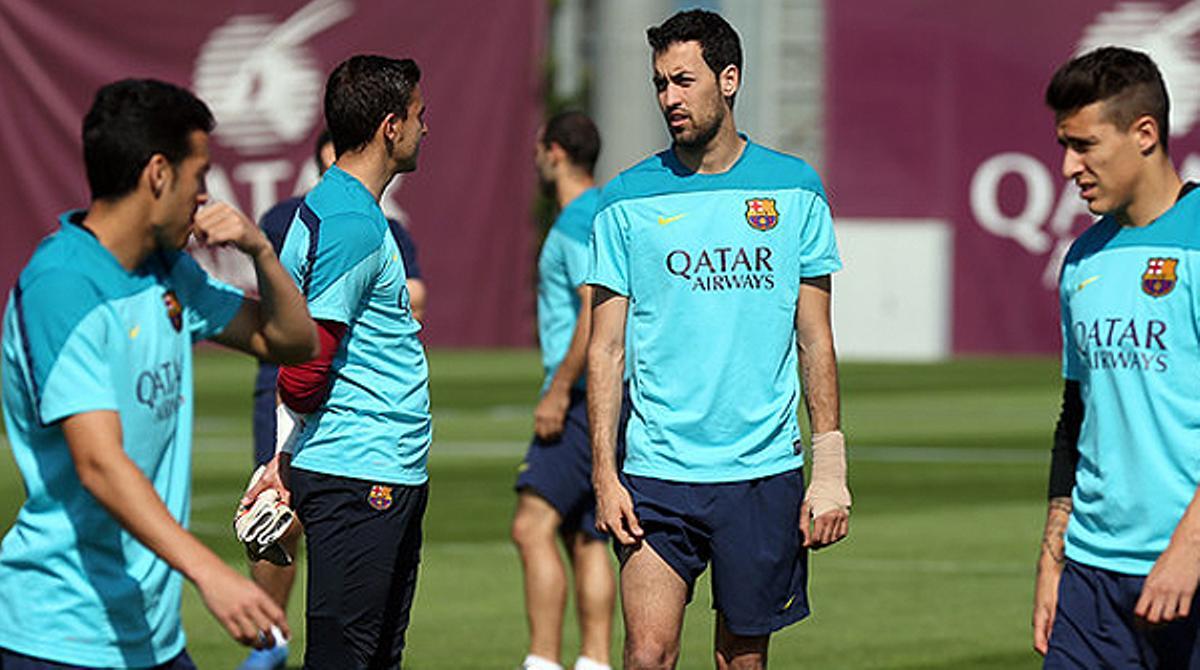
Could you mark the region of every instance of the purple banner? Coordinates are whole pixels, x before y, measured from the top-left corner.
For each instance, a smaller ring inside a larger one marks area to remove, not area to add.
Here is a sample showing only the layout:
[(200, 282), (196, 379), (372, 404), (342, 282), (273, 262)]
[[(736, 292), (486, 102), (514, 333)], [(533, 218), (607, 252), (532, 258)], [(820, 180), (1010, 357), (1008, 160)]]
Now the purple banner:
[(1013, 0), (1006, 2), (834, 0), (829, 1), (828, 139), (824, 172), (837, 215), (855, 217), (940, 218), (953, 224), (955, 255), (950, 285), (953, 297), (953, 345), (955, 352), (1055, 352), (1059, 350), (1056, 280), (1061, 259), (1071, 241), (1091, 220), (1073, 185), (1060, 175), (1061, 153), (1055, 141), (1054, 118), (1042, 101), (1045, 87), (1056, 68), (1073, 55), (1104, 44), (1121, 44), (1149, 52), (1164, 72), (1172, 98), (1171, 155), (1186, 178), (1200, 175), (1200, 55), (1194, 44), (1200, 29), (1200, 1), (1128, 2)]
[(82, 117), (99, 85), (124, 77), (155, 77), (189, 87), (210, 105), (217, 119), (209, 184), (213, 198), (228, 200), (253, 216), (315, 181), (311, 147), (323, 124), (321, 98), (327, 72), (354, 52), (414, 58), (420, 66), (430, 132), (423, 146), (419, 170), (393, 185), (383, 198), (385, 210), (407, 222), (420, 250), (420, 263), (430, 295), (424, 338), (427, 344), (457, 346), (526, 345), (532, 343), (533, 294), (531, 283), (535, 237), (530, 208), (535, 188), (531, 149), (540, 117), (541, 54), (547, 18), (546, 0), (509, 0), (499, 12), (472, 0), (371, 3), (364, 0), (213, 0), (201, 3), (169, 3), (141, 0), (90, 3), (32, 0), (0, 0), (0, 156), (0, 200), (6, 221), (0, 227), (0, 283), (6, 292), (38, 240), (53, 229), (58, 212), (88, 204), (79, 137)]

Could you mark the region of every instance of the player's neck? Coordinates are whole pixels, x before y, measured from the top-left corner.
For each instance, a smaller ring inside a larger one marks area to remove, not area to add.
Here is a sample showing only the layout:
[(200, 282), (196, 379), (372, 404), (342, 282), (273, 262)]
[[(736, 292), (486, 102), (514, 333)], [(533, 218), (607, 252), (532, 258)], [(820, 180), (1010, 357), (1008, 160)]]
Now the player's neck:
[(156, 247), (156, 243), (149, 220), (149, 209), (133, 195), (114, 202), (99, 200), (92, 202), (82, 222), (83, 227), (93, 234), (102, 246), (111, 253), (121, 266), (130, 271), (140, 266)]
[(595, 181), (593, 177), (583, 172), (571, 172), (561, 176), (555, 181), (556, 199), (560, 210), (564, 208), (587, 190), (595, 186)]
[(1122, 226), (1141, 227), (1148, 225), (1165, 213), (1176, 203), (1183, 183), (1168, 158), (1163, 159), (1150, 168), (1150, 172), (1140, 181), (1136, 188), (1130, 204), (1117, 214), (1117, 220)]
[(686, 147), (678, 144), (674, 146), (675, 155), (684, 166), (694, 172), (704, 174), (719, 174), (728, 171), (740, 158), (747, 143), (737, 132), (731, 112), (725, 118), (715, 136), (706, 144), (700, 147)]
[(356, 152), (347, 152), (338, 158), (335, 165), (359, 181), (373, 196), (378, 203), (383, 192), (395, 174), (391, 167), (380, 152), (373, 151), (374, 146), (368, 145), (364, 150)]

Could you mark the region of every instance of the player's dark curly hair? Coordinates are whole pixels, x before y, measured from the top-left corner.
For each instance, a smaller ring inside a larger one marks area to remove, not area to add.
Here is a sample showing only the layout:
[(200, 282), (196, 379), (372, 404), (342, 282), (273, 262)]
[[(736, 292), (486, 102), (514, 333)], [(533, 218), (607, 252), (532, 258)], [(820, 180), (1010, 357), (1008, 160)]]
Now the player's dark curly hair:
[(105, 85), (98, 90), (82, 124), (82, 139), (85, 168), (93, 200), (112, 200), (127, 195), (135, 189), (146, 164), (155, 154), (162, 154), (172, 165), (177, 165), (193, 152), (189, 137), (196, 130), (211, 132), (216, 123), (207, 106), (190, 92), (173, 84), (151, 79), (125, 79)]
[(406, 120), (412, 93), (420, 79), (420, 69), (413, 60), (371, 55), (356, 55), (338, 65), (330, 75), (326, 86), (324, 104), (326, 124), (332, 138), (336, 155), (363, 148), (370, 142), (379, 126), (388, 115), (393, 113)]
[[(693, 41), (698, 42), (705, 62), (717, 78), (728, 65), (734, 65), (742, 73), (743, 56), (739, 36), (732, 26), (717, 13), (699, 9), (677, 12), (660, 25), (647, 29), (647, 36), (649, 44), (656, 55), (666, 51), (672, 44)], [(728, 100), (732, 108), (735, 96), (730, 96)]]
[(577, 111), (566, 111), (555, 115), (546, 122), (541, 141), (544, 147), (549, 148), (552, 143), (557, 144), (565, 151), (572, 164), (585, 169), (588, 174), (592, 174), (601, 148), (600, 136), (594, 122), (584, 113)]
[(1169, 130), (1169, 100), (1164, 81), (1158, 68), (1151, 58), (1144, 53), (1126, 48), (1109, 46), (1099, 48), (1070, 60), (1055, 72), (1045, 92), (1045, 102), (1055, 113), (1059, 120), (1092, 103), (1103, 101), (1106, 118), (1119, 128), (1126, 129), (1138, 118), (1149, 115), (1157, 122), (1162, 150), (1167, 153)]

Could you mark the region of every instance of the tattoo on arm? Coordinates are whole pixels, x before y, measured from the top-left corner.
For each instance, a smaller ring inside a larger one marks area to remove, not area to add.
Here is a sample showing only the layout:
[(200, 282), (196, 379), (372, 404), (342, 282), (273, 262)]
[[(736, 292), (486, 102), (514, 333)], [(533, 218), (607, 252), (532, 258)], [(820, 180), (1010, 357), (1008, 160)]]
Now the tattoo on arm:
[(1042, 541), (1042, 553), (1048, 555), (1057, 563), (1061, 564), (1065, 562), (1065, 545), (1064, 538), (1072, 507), (1072, 501), (1070, 497), (1055, 497), (1050, 500), (1046, 523)]

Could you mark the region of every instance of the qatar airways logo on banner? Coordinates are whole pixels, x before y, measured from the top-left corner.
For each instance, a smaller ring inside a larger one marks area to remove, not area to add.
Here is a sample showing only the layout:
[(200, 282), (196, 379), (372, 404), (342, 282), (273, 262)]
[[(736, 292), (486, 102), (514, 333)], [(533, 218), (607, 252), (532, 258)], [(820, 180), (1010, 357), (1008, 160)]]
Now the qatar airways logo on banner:
[[(1061, 263), (1073, 239), (1077, 221), (1091, 216), (1075, 185), (1062, 177), (1059, 163), (1047, 164), (1033, 155), (1021, 152), (1001, 152), (983, 161), (973, 172), (969, 195), (971, 211), (977, 223), (993, 235), (1013, 240), (1030, 254), (1047, 257), (1041, 283), (1048, 289), (1055, 288)], [(1170, 127), (1172, 139), (1191, 135), (1200, 120), (1200, 51), (1194, 42), (1200, 31), (1200, 0), (1191, 0), (1173, 9), (1157, 2), (1120, 2), (1112, 9), (1097, 15), (1083, 31), (1076, 49), (1076, 56), (1105, 45), (1121, 45), (1147, 52), (1155, 61), (1164, 75), (1171, 101)], [(1025, 199), (1020, 211), (1005, 211), (1001, 206), (1001, 184), (1007, 180), (1018, 180), (1024, 189)], [(1200, 179), (1200, 154), (1190, 152), (1177, 164), (1184, 179)], [(1047, 142), (1052, 141), (1051, 116), (1047, 110)]]
[[(316, 129), (323, 125), (323, 87), (332, 63), (323, 63), (312, 49), (311, 40), (335, 28), (355, 13), (351, 0), (313, 0), (282, 20), (267, 14), (237, 14), (229, 17), (206, 37), (195, 59), (193, 82), (196, 94), (210, 106), (218, 124), (212, 136), (220, 146), (234, 150), (238, 159), (214, 165), (208, 175), (208, 187), (215, 200), (229, 201), (256, 219), (277, 202), (296, 193), (306, 192), (319, 178), (309, 143)], [(387, 216), (405, 221), (406, 216), (393, 197), (402, 179), (394, 179), (380, 202)], [(278, 157), (281, 153), (292, 153), (298, 143), (304, 144), (303, 158), (296, 161)]]

